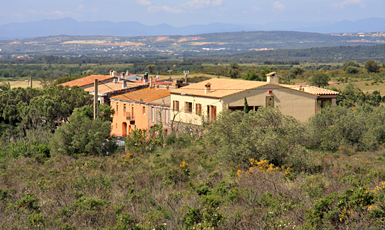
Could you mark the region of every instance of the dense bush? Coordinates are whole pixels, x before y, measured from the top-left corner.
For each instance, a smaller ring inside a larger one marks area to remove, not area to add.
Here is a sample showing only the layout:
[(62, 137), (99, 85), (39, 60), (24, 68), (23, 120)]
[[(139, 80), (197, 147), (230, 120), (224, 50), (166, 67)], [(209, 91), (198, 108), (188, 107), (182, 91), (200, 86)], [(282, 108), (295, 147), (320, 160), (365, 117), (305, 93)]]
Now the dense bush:
[(216, 149), (218, 155), (225, 161), (236, 165), (248, 162), (250, 158), (261, 160), (267, 160), (277, 165), (283, 165), (288, 162), (290, 156), (304, 140), (304, 129), (302, 125), (292, 117), (284, 115), (277, 109), (265, 108), (260, 108), (257, 113), (252, 111), (245, 114), (241, 111), (233, 112), (226, 111), (221, 114), (220, 118), (210, 126), (205, 139), (211, 147)]
[(63, 154), (67, 155), (76, 156), (84, 154), (103, 154), (103, 145), (110, 136), (111, 128), (111, 121), (104, 121), (99, 118), (94, 120), (85, 114), (79, 109), (75, 109), (74, 113), (69, 117), (70, 123), (64, 123), (55, 133), (53, 137), (50, 142), (51, 149), (53, 154)]
[(375, 150), (385, 142), (385, 107), (372, 107), (367, 105), (365, 106), (348, 108), (339, 106), (331, 107), (323, 109), (311, 118), (310, 119), (307, 127), (310, 134), (310, 140), (308, 143), (308, 148), (320, 148), (326, 150), (336, 150), (345, 145), (353, 147), (360, 151), (367, 150)]

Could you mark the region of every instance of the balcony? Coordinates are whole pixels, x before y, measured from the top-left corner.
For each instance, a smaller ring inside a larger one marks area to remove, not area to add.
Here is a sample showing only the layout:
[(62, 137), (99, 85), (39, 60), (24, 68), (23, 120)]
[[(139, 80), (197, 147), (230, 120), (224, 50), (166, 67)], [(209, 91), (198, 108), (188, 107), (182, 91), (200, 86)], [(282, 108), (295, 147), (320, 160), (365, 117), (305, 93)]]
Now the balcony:
[(129, 112), (125, 112), (125, 115), (127, 120), (131, 121), (135, 120), (134, 115), (134, 114)]

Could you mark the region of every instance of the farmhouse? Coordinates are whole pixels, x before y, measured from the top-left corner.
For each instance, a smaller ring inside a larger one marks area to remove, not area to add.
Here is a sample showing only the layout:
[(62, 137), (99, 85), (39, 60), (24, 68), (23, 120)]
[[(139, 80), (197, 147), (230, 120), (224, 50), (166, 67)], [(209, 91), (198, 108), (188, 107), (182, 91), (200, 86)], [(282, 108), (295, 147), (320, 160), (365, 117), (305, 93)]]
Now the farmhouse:
[(274, 72), (267, 75), (267, 82), (226, 79), (219, 79), (215, 78), (181, 88), (171, 90), (171, 116), (174, 117), (176, 122), (195, 125), (200, 125), (205, 121), (210, 122), (214, 121), (220, 112), (226, 109), (234, 110), (243, 110), (244, 104), (244, 98), (246, 98), (249, 106), (252, 110), (256, 111), (261, 107), (277, 107), (283, 114), (290, 115), (301, 121), (305, 121), (319, 110), (328, 104), (335, 105), (337, 92), (321, 88), (310, 86), (291, 85), (279, 84), (279, 76)]

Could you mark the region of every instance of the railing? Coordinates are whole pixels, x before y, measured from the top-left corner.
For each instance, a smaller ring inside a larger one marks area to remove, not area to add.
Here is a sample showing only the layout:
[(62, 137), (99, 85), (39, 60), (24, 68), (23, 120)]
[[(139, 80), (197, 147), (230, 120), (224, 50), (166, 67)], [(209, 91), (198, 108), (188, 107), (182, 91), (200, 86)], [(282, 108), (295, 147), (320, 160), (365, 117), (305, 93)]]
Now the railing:
[(125, 112), (126, 119), (129, 120), (134, 120), (135, 118), (134, 119), (134, 114), (133, 114), (129, 112)]

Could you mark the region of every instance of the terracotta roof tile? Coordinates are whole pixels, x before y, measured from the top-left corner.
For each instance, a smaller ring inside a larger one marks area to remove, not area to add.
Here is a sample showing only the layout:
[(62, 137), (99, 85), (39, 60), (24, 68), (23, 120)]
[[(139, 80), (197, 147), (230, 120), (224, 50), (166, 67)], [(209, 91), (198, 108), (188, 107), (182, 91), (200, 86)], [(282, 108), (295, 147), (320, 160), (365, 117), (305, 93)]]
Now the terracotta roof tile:
[[(180, 94), (184, 93), (188, 95), (191, 95), (207, 97), (221, 98), (247, 90), (263, 86), (270, 84), (266, 82), (254, 81), (237, 80), (229, 79), (222, 79), (212, 78), (212, 79), (193, 84), (177, 89), (170, 90), (173, 93)], [(209, 93), (205, 95), (205, 86), (207, 83), (211, 83), (211, 89)]]
[(111, 100), (133, 101), (147, 103), (152, 101), (158, 99), (169, 96), (170, 95), (170, 91), (165, 89), (153, 88), (147, 88), (145, 89), (139, 90), (120, 95), (115, 96), (110, 98), (112, 99)]
[(318, 95), (337, 95), (340, 93), (338, 92), (322, 88), (311, 86), (306, 86), (305, 88), (304, 86), (304, 91), (307, 92)]
[[(98, 85), (98, 94), (104, 94), (121, 90), (125, 89), (134, 88), (139, 86), (146, 85), (145, 83), (133, 83), (129, 81), (126, 80), (126, 86), (124, 89), (122, 86), (123, 82), (121, 81), (116, 82), (118, 83), (109, 82), (103, 83), (105, 82), (99, 82)], [(85, 89), (85, 91), (93, 92), (94, 90), (93, 84), (92, 82), (92, 87), (88, 88)]]
[[(334, 91), (316, 87), (308, 86), (302, 87), (303, 91), (299, 89), (299, 86), (293, 85), (289, 85), (281, 84), (277, 85), (266, 82), (256, 81), (237, 80), (229, 79), (222, 79), (212, 78), (212, 79), (193, 84), (180, 88), (171, 90), (171, 93), (180, 94), (184, 94), (197, 96), (218, 98), (222, 98), (228, 96), (248, 90), (268, 85), (275, 85), (280, 87), (287, 88), (305, 93), (319, 96), (324, 95), (338, 95), (339, 93)], [(211, 89), (209, 93), (205, 94), (205, 85), (209, 83), (211, 84)]]
[(298, 88), (301, 86), (297, 85), (290, 85), (280, 84), (280, 86), (292, 89), (308, 93), (314, 95), (320, 96), (325, 95), (339, 95), (339, 92), (334, 91), (326, 89), (313, 86), (303, 86), (302, 85), (301, 90)]
[(102, 81), (109, 79), (114, 78), (114, 76), (106, 75), (91, 75), (86, 77), (85, 77), (71, 81), (60, 84), (57, 85), (61, 85), (70, 87), (77, 86), (81, 87), (87, 85), (92, 84), (94, 83), (94, 79), (98, 79), (99, 82)]

